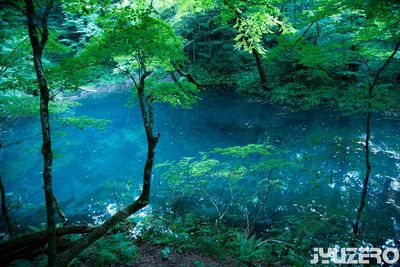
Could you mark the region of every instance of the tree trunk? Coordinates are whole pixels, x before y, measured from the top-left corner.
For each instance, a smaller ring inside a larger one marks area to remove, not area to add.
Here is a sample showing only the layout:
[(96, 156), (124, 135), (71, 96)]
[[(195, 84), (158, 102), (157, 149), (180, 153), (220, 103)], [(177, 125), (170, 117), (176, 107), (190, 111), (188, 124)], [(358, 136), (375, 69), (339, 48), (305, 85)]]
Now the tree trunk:
[(175, 74), (174, 70), (173, 72), (170, 73), (171, 77), (175, 83), (178, 83), (179, 81)]
[(194, 79), (190, 73), (185, 73), (183, 70), (183, 65), (179, 64), (177, 64), (171, 61), (171, 63), (174, 67), (176, 71), (177, 72), (182, 76), (184, 77), (190, 82), (194, 84), (198, 87), (200, 87), (200, 86)]
[(66, 225), (68, 221), (68, 220), (65, 214), (61, 208), (59, 204), (57, 199), (53, 193), (53, 196), (52, 196), (55, 208), (56, 211), (63, 222), (63, 225)]
[[(184, 73), (180, 68), (176, 68), (176, 70), (180, 75), (184, 77), (191, 83), (192, 83), (198, 87), (200, 87), (200, 86), (194, 79), (191, 75), (190, 73)], [(180, 67), (182, 67), (181, 65)]]
[(7, 206), (5, 189), (4, 185), (2, 181), (2, 177), (0, 175), (0, 184), (1, 202), (1, 208), (4, 221), (7, 227), (7, 231), (8, 231), (10, 237), (13, 237), (14, 235), (13, 227), (9, 216)]
[(356, 238), (358, 238), (360, 234), (360, 228), (361, 217), (362, 213), (365, 208), (366, 202), (367, 191), (369, 180), (371, 169), (372, 169), (370, 161), (369, 152), (369, 148), (371, 128), (371, 111), (367, 111), (366, 127), (366, 131), (365, 146), (364, 144), (365, 150), (365, 154), (366, 172), (365, 177), (363, 183), (363, 187), (360, 202), (360, 204), (357, 210), (357, 213), (354, 225), (353, 226), (353, 233)]
[(360, 238), (360, 229), (361, 217), (366, 205), (366, 201), (369, 179), (372, 167), (370, 161), (370, 155), (369, 150), (371, 130), (371, 119), (372, 105), (371, 101), (373, 96), (373, 91), (381, 74), (397, 52), (400, 46), (400, 41), (398, 41), (393, 52), (382, 66), (377, 72), (372, 83), (371, 82), (368, 91), (368, 109), (366, 119), (366, 127), (365, 150), (366, 174), (363, 183), (363, 187), (361, 195), (360, 204), (357, 210), (357, 213), (355, 221), (353, 225), (353, 233), (355, 238)]
[(101, 238), (115, 225), (141, 209), (147, 206), (150, 200), (151, 178), (156, 147), (159, 137), (158, 133), (155, 137), (153, 134), (153, 113), (151, 104), (146, 99), (144, 92), (144, 80), (150, 74), (143, 70), (144, 74), (140, 79), (139, 85), (134, 81), (138, 94), (139, 102), (148, 145), (147, 157), (144, 169), (142, 191), (140, 196), (131, 204), (115, 214), (92, 232), (78, 241), (75, 245), (60, 255), (57, 261), (57, 266), (60, 267), (66, 266), (84, 250), (96, 241)]
[[(261, 82), (261, 86), (265, 91), (269, 91), (270, 89), (268, 86), (267, 76), (266, 75), (263, 65), (262, 57), (258, 51), (254, 48), (251, 49), (252, 53), (256, 61), (257, 67), (259, 74)], [(235, 7), (225, 0), (224, 3), (226, 5), (234, 12), (236, 13), (236, 19), (234, 20), (240, 19), (242, 18), (242, 14), (243, 10), (241, 10)], [(242, 31), (244, 41), (247, 42), (249, 41), (249, 37), (248, 37), (246, 32)]]
[(46, 80), (42, 63), (42, 52), (48, 38), (48, 33), (47, 22), (49, 13), (51, 9), (51, 3), (47, 6), (42, 18), (41, 41), (37, 35), (36, 16), (33, 1), (31, 0), (25, 0), (28, 22), (28, 30), (33, 52), (34, 61), (34, 65), (40, 90), (40, 117), (42, 132), (42, 153), (44, 161), (43, 174), (47, 219), (47, 230), (48, 246), (47, 250), (48, 258), (48, 266), (54, 266), (56, 258), (56, 232), (55, 228), (56, 224), (55, 217), (55, 208), (53, 196), (52, 181), (52, 155), (51, 140), (48, 105), (49, 101), (49, 91)]
[(261, 85), (264, 90), (270, 90), (268, 86), (268, 83), (265, 71), (263, 65), (262, 58), (260, 54), (257, 50), (253, 48), (252, 50), (252, 54), (254, 55), (256, 61), (257, 67), (259, 74), (261, 82)]
[[(47, 241), (47, 231), (38, 231), (40, 232), (35, 232), (16, 237), (0, 244), (0, 262), (4, 264), (13, 260), (23, 258), (34, 250), (45, 246)], [(87, 226), (70, 226), (66, 227), (60, 228), (56, 230), (56, 236), (59, 237), (70, 234), (83, 234), (91, 232), (93, 229), (93, 227)]]

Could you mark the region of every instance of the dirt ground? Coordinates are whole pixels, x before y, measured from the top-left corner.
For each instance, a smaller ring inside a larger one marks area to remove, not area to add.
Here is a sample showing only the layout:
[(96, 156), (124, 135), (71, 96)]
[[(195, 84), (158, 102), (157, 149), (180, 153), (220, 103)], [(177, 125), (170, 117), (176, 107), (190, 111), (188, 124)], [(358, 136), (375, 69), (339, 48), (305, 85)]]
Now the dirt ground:
[(228, 259), (223, 261), (218, 259), (207, 257), (198, 252), (194, 251), (183, 252), (179, 252), (172, 248), (171, 247), (171, 252), (168, 257), (168, 259), (162, 259), (162, 248), (154, 245), (148, 244), (137, 244), (139, 252), (140, 258), (131, 266), (144, 267), (222, 267), (239, 266), (232, 261)]

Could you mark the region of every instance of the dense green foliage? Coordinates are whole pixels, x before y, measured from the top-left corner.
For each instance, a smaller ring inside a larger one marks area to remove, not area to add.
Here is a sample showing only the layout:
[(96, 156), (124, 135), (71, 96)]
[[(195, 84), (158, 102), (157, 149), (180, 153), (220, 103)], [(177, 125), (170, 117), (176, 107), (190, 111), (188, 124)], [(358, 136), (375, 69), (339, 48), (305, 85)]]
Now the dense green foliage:
[[(373, 114), (382, 114), (398, 120), (400, 109), (400, 3), (394, 0), (338, 0), (295, 1), (287, 0), (127, 0), (121, 1), (99, 0), (63, 1), (34, 1), (38, 25), (49, 9), (48, 39), (41, 58), (49, 90), (49, 109), (54, 138), (61, 136), (60, 128), (72, 126), (82, 131), (86, 129), (105, 130), (112, 121), (94, 116), (76, 116), (74, 109), (80, 106), (86, 96), (104, 93), (124, 87), (132, 96), (123, 103), (130, 108), (138, 101), (149, 149), (144, 175), (151, 173), (156, 145), (160, 136), (153, 132), (153, 120), (161, 118), (167, 106), (184, 110), (192, 108), (206, 91), (222, 89), (248, 97), (254, 101), (282, 106), (291, 110), (326, 110), (365, 117), (357, 137), (349, 141), (326, 130), (326, 136), (309, 136), (304, 146), (317, 147), (331, 139), (337, 157), (345, 161), (352, 170), (344, 174), (336, 189), (334, 177), (343, 170), (325, 172), (312, 156), (300, 153), (292, 154), (271, 139), (215, 148), (156, 163), (159, 180), (152, 186), (155, 208), (143, 216), (134, 215), (128, 220), (136, 223), (115, 228), (84, 251), (72, 264), (79, 265), (85, 262), (97, 266), (132, 264), (142, 256), (137, 247), (144, 244), (153, 244), (160, 252), (161, 261), (168, 261), (172, 251), (199, 251), (206, 256), (252, 266), (269, 264), (303, 266), (307, 264), (313, 247), (356, 246), (372, 246), (382, 244), (379, 218), (373, 218), (369, 235), (355, 227), (367, 214), (372, 218), (379, 207), (377, 196), (386, 194), (396, 179), (383, 173), (369, 178), (371, 170), (370, 153), (380, 157), (383, 151), (398, 160), (399, 150), (379, 143), (379, 134), (373, 135)], [(17, 1), (1, 1), (0, 9), (0, 148), (17, 145), (29, 139), (41, 137), (35, 132), (21, 140), (11, 129), (20, 120), (38, 116), (42, 105), (26, 21), (24, 3)], [(102, 187), (117, 199), (115, 210), (119, 210), (136, 196), (135, 185), (117, 180)], [(4, 194), (12, 214), (32, 208), (13, 193)], [(337, 200), (317, 199), (315, 189), (321, 195), (328, 190), (337, 195)], [(118, 138), (141, 140), (136, 134), (123, 132)], [(400, 211), (393, 197), (382, 201)], [(67, 166), (73, 155), (67, 155), (59, 166)], [(394, 230), (398, 216), (390, 212), (386, 218), (393, 219)], [(350, 150), (357, 154), (356, 160), (347, 157)], [(70, 139), (64, 146), (79, 146)], [(79, 205), (93, 200), (84, 196)], [(48, 259), (38, 257), (35, 261), (43, 264)], [(369, 197), (374, 204), (366, 210)], [(398, 239), (397, 232), (391, 229), (390, 233)], [(155, 125), (160, 128), (164, 122), (160, 120)], [(358, 177), (360, 173), (367, 173), (364, 179)], [(43, 30), (37, 30), (43, 41)], [(381, 176), (391, 180), (375, 180)], [(129, 130), (143, 133), (135, 127)], [(32, 149), (19, 153), (34, 153)], [(63, 158), (55, 151), (55, 158)], [(76, 175), (85, 180), (79, 171)], [(326, 164), (332, 160), (323, 158)], [(120, 158), (127, 164), (128, 159)], [(105, 199), (109, 196), (98, 194)]]

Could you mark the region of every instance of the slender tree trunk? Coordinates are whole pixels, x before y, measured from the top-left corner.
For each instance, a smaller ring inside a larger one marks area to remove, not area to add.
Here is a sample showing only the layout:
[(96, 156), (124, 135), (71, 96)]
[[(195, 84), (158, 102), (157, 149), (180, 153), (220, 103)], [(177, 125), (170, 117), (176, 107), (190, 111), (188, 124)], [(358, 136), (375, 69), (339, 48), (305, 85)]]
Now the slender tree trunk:
[(261, 85), (264, 90), (269, 90), (267, 78), (265, 71), (263, 66), (262, 57), (259, 52), (255, 49), (253, 47), (252, 52), (252, 53), (255, 58), (261, 82)]
[(81, 239), (73, 246), (68, 250), (61, 254), (57, 261), (57, 266), (62, 267), (67, 266), (69, 262), (75, 258), (86, 248), (102, 237), (115, 225), (141, 209), (147, 206), (150, 200), (151, 179), (155, 153), (157, 142), (158, 144), (159, 134), (154, 137), (153, 130), (153, 113), (151, 103), (148, 102), (144, 93), (144, 81), (148, 74), (144, 70), (145, 74), (141, 77), (139, 85), (134, 81), (138, 94), (139, 102), (148, 145), (147, 157), (144, 169), (142, 191), (140, 196), (131, 204), (118, 212), (95, 229), (89, 234)]
[(196, 61), (196, 47), (195, 38), (195, 34), (193, 30), (192, 35), (192, 40), (193, 44), (192, 48), (193, 62), (195, 65)]
[(8, 231), (10, 237), (12, 237), (14, 236), (14, 232), (13, 228), (8, 212), (7, 206), (5, 189), (4, 185), (2, 181), (2, 177), (0, 175), (0, 184), (1, 202), (1, 208), (4, 221), (7, 227), (7, 231)]
[(373, 95), (373, 91), (381, 74), (397, 52), (400, 46), (400, 40), (396, 44), (395, 49), (383, 65), (377, 72), (372, 83), (371, 82), (368, 91), (368, 109), (366, 117), (366, 131), (365, 146), (364, 144), (365, 150), (365, 154), (366, 172), (364, 180), (363, 185), (359, 207), (358, 207), (355, 221), (353, 225), (353, 233), (355, 238), (360, 238), (360, 229), (361, 217), (366, 205), (366, 200), (367, 196), (368, 186), (370, 175), (372, 168), (370, 160), (370, 149), (371, 128), (372, 102), (371, 102)]
[(365, 154), (366, 172), (365, 177), (363, 183), (363, 187), (361, 195), (360, 204), (357, 210), (357, 213), (354, 225), (353, 226), (353, 233), (356, 238), (358, 238), (360, 234), (360, 228), (361, 216), (365, 207), (366, 203), (367, 191), (369, 180), (370, 175), (372, 167), (370, 162), (369, 147), (370, 142), (371, 126), (371, 111), (367, 111), (366, 124), (366, 135), (364, 147), (365, 147)]
[(318, 43), (319, 38), (320, 34), (320, 32), (321, 28), (319, 23), (316, 23), (316, 28), (317, 32), (314, 40), (314, 45), (317, 45)]
[(48, 246), (47, 250), (48, 258), (48, 266), (54, 266), (56, 258), (56, 231), (55, 210), (54, 197), (52, 185), (52, 154), (48, 104), (50, 99), (49, 95), (49, 91), (42, 63), (42, 52), (48, 38), (48, 31), (47, 22), (51, 7), (51, 3), (47, 6), (42, 18), (41, 40), (40, 41), (37, 32), (35, 8), (34, 7), (33, 0), (25, 0), (28, 22), (28, 30), (33, 52), (34, 61), (34, 65), (40, 90), (40, 117), (42, 132), (42, 153), (44, 161), (43, 172), (43, 176), (45, 197), (47, 218), (47, 224)]

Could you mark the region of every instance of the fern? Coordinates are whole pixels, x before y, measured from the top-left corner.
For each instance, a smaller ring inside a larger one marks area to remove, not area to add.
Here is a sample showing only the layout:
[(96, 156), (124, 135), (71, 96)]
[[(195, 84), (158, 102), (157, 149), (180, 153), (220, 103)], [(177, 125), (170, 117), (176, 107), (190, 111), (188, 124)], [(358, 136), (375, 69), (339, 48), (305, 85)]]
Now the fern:
[(266, 247), (267, 243), (261, 238), (257, 239), (255, 235), (252, 235), (249, 239), (246, 235), (242, 233), (237, 233), (236, 238), (234, 241), (235, 245), (238, 247), (236, 252), (238, 256), (239, 260), (245, 263), (254, 263), (254, 262), (263, 258), (266, 252)]
[(90, 261), (94, 261), (96, 266), (108, 266), (117, 262), (122, 263), (128, 263), (134, 261), (138, 256), (138, 252), (136, 247), (131, 240), (130, 240), (122, 233), (118, 233), (99, 240), (84, 253), (81, 258), (86, 258), (90, 260)]

